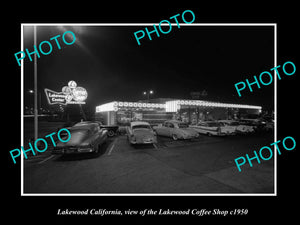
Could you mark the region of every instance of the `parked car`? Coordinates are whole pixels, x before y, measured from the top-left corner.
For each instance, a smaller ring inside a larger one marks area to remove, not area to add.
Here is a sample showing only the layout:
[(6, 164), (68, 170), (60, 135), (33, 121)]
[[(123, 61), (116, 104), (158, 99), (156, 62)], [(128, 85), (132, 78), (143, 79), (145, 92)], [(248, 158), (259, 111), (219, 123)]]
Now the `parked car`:
[(119, 132), (119, 126), (115, 125), (103, 125), (103, 123), (99, 121), (86, 121), (82, 122), (79, 123), (97, 123), (101, 126), (99, 127), (102, 128), (108, 131), (107, 133), (108, 137), (112, 137), (118, 134)]
[(109, 137), (112, 137), (117, 135), (119, 131), (119, 126), (115, 125), (102, 125), (101, 123), (100, 127), (108, 131), (107, 134)]
[(230, 128), (226, 127), (222, 123), (214, 121), (202, 121), (195, 125), (190, 125), (191, 128), (195, 129), (198, 133), (205, 134), (209, 135), (209, 136), (213, 135), (218, 136), (223, 136), (231, 134), (235, 133), (234, 132), (234, 130)]
[(250, 133), (254, 131), (254, 130), (253, 126), (248, 125), (244, 124), (240, 124), (238, 121), (232, 120), (218, 120), (220, 121), (217, 121), (222, 123), (230, 129), (235, 130), (236, 133)]
[(254, 119), (241, 119), (238, 121), (240, 125), (242, 125), (246, 127), (245, 130), (245, 132), (252, 132), (256, 131), (264, 126), (258, 121), (260, 120)]
[(153, 130), (148, 122), (146, 122), (140, 121), (130, 122), (130, 126), (127, 127), (127, 135), (128, 139), (131, 144), (153, 144), (157, 143), (157, 139), (156, 134)]
[(274, 121), (270, 120), (272, 121), (264, 121), (265, 125), (264, 130), (269, 131), (274, 131)]
[[(98, 153), (102, 145), (106, 142), (107, 138), (107, 130), (101, 128), (97, 122), (80, 122), (71, 127), (67, 128), (70, 132), (71, 136), (70, 140), (67, 142), (58, 142), (54, 148), (51, 154), (63, 154), (82, 153), (86, 153), (91, 152)], [(61, 138), (63, 138), (63, 133), (61, 133)]]
[(187, 139), (198, 138), (199, 136), (198, 132), (191, 128), (189, 128), (187, 124), (180, 121), (174, 120), (168, 120), (163, 123), (163, 124), (156, 126), (153, 127), (153, 128), (157, 134), (157, 135), (171, 137), (175, 140), (182, 139)]

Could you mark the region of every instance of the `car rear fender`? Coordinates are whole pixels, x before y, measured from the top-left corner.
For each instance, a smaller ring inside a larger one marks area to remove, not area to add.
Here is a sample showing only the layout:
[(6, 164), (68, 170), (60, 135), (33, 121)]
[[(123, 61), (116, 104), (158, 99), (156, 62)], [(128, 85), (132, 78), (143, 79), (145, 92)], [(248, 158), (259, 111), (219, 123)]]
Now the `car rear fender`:
[(173, 129), (171, 132), (172, 136), (174, 133), (178, 138), (182, 138), (186, 135), (188, 134), (182, 130), (178, 129)]
[(108, 137), (108, 130), (104, 130), (106, 129), (102, 130), (101, 131), (99, 135), (99, 140), (98, 144), (100, 144), (100, 145), (104, 143), (104, 141), (105, 143)]

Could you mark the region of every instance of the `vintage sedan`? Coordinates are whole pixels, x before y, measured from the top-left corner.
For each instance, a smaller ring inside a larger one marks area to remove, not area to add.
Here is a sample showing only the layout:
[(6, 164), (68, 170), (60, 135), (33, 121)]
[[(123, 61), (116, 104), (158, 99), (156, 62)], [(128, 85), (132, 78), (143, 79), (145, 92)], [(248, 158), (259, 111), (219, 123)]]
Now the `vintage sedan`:
[(239, 123), (238, 121), (232, 120), (219, 120), (219, 122), (223, 123), (225, 126), (230, 128), (234, 130), (235, 130), (236, 133), (250, 133), (254, 131), (254, 130), (253, 126), (248, 125)]
[[(101, 129), (99, 124), (96, 122), (80, 122), (71, 127), (67, 128), (70, 132), (71, 136), (70, 140), (67, 142), (58, 142), (52, 152), (52, 154), (62, 154), (83, 153), (87, 153), (91, 152), (98, 153), (102, 145), (106, 142), (107, 138), (107, 130)], [(64, 134), (61, 134), (62, 139)]]
[(219, 136), (223, 136), (231, 134), (232, 134), (235, 132), (231, 129), (227, 129), (222, 123), (214, 121), (202, 121), (195, 125), (191, 125), (190, 127), (194, 129), (198, 132), (202, 134), (206, 134), (210, 136), (212, 135)]
[(157, 135), (171, 137), (175, 140), (182, 139), (189, 139), (198, 138), (199, 136), (198, 132), (191, 128), (189, 128), (187, 124), (180, 121), (174, 120), (167, 120), (162, 124), (158, 126), (153, 127), (153, 128), (157, 134)]
[(133, 121), (135, 122), (131, 122), (129, 127), (127, 127), (127, 137), (130, 143), (133, 144), (153, 144), (157, 143), (157, 139), (156, 134), (153, 130), (148, 122), (140, 121)]

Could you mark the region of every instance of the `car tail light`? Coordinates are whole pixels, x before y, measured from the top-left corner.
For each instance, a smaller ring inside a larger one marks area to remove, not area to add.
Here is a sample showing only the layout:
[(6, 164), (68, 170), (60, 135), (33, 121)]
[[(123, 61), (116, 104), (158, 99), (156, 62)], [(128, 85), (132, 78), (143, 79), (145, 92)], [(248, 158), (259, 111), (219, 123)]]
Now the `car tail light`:
[(83, 149), (88, 148), (92, 148), (93, 147), (92, 144), (84, 144), (79, 147), (80, 148), (85, 148)]

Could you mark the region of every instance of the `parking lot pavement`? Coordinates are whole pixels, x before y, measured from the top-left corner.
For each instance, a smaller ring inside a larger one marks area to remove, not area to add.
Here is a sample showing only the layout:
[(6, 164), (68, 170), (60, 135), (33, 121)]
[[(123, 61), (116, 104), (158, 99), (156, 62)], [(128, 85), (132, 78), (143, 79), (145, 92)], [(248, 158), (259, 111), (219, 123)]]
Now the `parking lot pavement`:
[(272, 160), (259, 164), (255, 164), (252, 168), (245, 166), (242, 172), (238, 172), (233, 159), (251, 152), (257, 147), (270, 144), (273, 139), (272, 133), (266, 135), (235, 136), (229, 137), (213, 137), (201, 136), (198, 140), (186, 141), (174, 141), (170, 139), (160, 137), (157, 146), (133, 146), (129, 144), (125, 136), (110, 138), (108, 142), (103, 148), (101, 154), (95, 156), (90, 154), (63, 157), (59, 156), (48, 156), (53, 158), (39, 160), (24, 165), (24, 193), (141, 193), (201, 193), (273, 193), (274, 186), (273, 165)]
[(157, 142), (156, 147), (162, 149), (162, 148), (166, 148), (182, 146), (187, 146), (192, 145), (198, 143), (204, 144), (222, 142), (224, 139), (224, 137), (220, 137), (216, 136), (215, 137), (211, 137), (204, 135), (200, 135), (199, 137), (194, 139), (188, 140), (179, 140), (175, 141), (171, 138), (165, 137), (161, 137), (161, 135), (158, 139), (158, 144)]
[(230, 167), (214, 172), (208, 173), (204, 176), (214, 179), (214, 180), (232, 187), (234, 187), (242, 192), (247, 193), (274, 193), (274, 164), (268, 161), (266, 163), (252, 167), (252, 168), (248, 167), (240, 173), (236, 172), (236, 167)]

